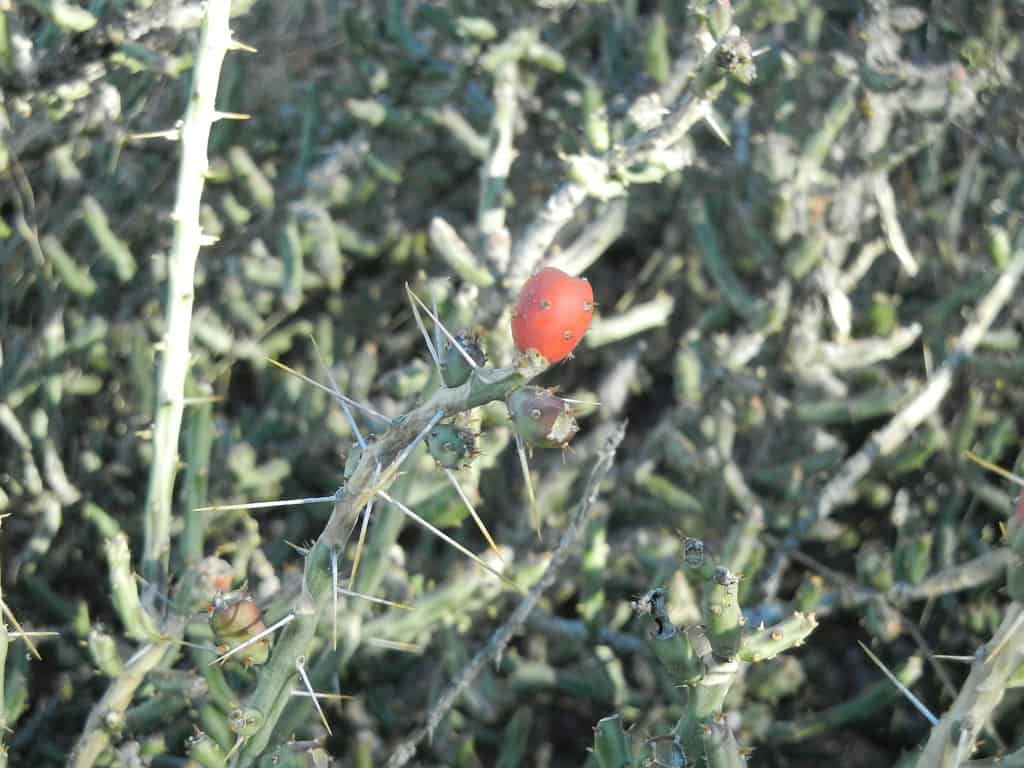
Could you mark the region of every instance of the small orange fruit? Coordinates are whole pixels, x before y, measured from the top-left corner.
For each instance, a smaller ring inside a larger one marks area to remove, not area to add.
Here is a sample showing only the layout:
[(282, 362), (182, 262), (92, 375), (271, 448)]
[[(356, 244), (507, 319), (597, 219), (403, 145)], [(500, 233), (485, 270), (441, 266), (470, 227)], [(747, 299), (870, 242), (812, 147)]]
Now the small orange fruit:
[(511, 328), (516, 349), (523, 354), (533, 348), (551, 364), (569, 356), (589, 327), (593, 315), (594, 299), (592, 287), (586, 278), (575, 278), (556, 268), (548, 267), (535, 274), (524, 284), (512, 314)]

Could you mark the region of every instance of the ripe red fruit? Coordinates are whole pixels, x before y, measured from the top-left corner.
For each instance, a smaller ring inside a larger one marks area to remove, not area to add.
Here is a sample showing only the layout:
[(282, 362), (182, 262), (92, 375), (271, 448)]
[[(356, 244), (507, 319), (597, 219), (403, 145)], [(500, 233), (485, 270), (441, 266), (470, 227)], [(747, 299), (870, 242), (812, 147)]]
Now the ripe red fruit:
[(575, 278), (558, 269), (549, 267), (538, 272), (524, 284), (512, 314), (511, 328), (516, 349), (523, 354), (533, 348), (551, 364), (564, 359), (573, 351), (590, 325), (593, 314), (594, 300), (592, 287), (586, 278)]

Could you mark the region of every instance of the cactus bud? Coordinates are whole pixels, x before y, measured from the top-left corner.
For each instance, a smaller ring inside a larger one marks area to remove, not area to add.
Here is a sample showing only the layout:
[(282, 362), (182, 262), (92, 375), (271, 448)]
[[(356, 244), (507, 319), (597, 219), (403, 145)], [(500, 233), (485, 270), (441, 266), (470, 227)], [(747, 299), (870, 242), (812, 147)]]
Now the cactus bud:
[(524, 284), (512, 313), (511, 327), (516, 349), (522, 354), (534, 349), (551, 364), (568, 357), (589, 327), (595, 306), (592, 287), (586, 279), (573, 277), (555, 268), (545, 268), (533, 276)]
[(514, 422), (516, 430), (526, 443), (533, 446), (552, 447), (563, 447), (569, 442), (579, 429), (574, 417), (571, 404), (559, 397), (549, 390), (534, 386), (525, 386), (516, 390), (508, 397), (507, 404), (510, 415)]
[[(252, 638), (266, 629), (261, 611), (250, 596), (236, 593), (217, 597), (210, 608), (209, 623), (218, 643), (229, 646), (237, 646)], [(238, 656), (246, 666), (264, 664), (269, 657), (270, 641), (268, 636), (242, 650)]]
[[(445, 386), (452, 388), (460, 386), (467, 381), (472, 371), (470, 364), (452, 342), (448, 341), (445, 345), (441, 357), (441, 374)], [(455, 337), (459, 344), (480, 367), (488, 360), (479, 342), (478, 337), (468, 332), (461, 332)]]
[(428, 449), (431, 455), (440, 466), (449, 469), (456, 469), (460, 467), (473, 456), (475, 447), (475, 435), (471, 431), (448, 424), (438, 424), (429, 434), (426, 441)]

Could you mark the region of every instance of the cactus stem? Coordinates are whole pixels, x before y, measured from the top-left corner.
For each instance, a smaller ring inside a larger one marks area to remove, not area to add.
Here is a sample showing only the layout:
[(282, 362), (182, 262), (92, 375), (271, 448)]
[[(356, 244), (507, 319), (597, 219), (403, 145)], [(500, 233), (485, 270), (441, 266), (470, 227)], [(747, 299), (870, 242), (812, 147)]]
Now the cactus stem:
[(202, 512), (261, 509), (289, 506), (296, 506), (331, 502), (335, 501), (335, 495), (330, 496), (298, 498), (281, 500), (243, 503), (236, 504), (207, 506), (194, 508), (193, 512)]
[(210, 662), (210, 666), (217, 664), (223, 664), (227, 659), (246, 648), (258, 642), (269, 635), (288, 624), (296, 618), (296, 614), (290, 613), (277, 622), (273, 624), (237, 646), (230, 649), (226, 652)]
[(858, 640), (858, 643), (862, 649), (875, 664), (908, 700), (929, 722), (933, 727), (937, 725), (939, 720), (884, 664), (864, 643)]
[(452, 469), (444, 468), (445, 473), (470, 513), (478, 528), (487, 541), (490, 547), (500, 561), (505, 562), (495, 542), (485, 524), (478, 514), (474, 507), (461, 487)]
[(366, 446), (366, 442), (355, 420), (350, 407), (345, 398), (341, 396), (340, 388), (337, 383), (330, 368), (321, 354), (315, 338), (310, 334), (310, 340), (312, 344), (319, 363), (324, 370), (333, 391), (333, 395), (338, 401), (360, 448), (365, 450)]
[(377, 495), (395, 506), (412, 520), (432, 533), (488, 571), (518, 591), (523, 592), (521, 588), (462, 545), (421, 517), (408, 507), (382, 490), (378, 490)]
[(295, 666), (303, 682), (322, 722), (329, 736), (334, 734), (329, 724), (325, 714), (320, 704), (317, 694), (312, 685), (305, 668), (305, 656), (300, 655), (295, 661)]
[(537, 534), (538, 540), (541, 538), (541, 522), (538, 508), (530, 474), (525, 443), (521, 436), (516, 432), (514, 432), (515, 441), (520, 464), (527, 492), (530, 510), (530, 515), (532, 524)]
[(452, 345), (457, 349), (470, 366), (471, 368), (476, 369), (480, 367), (458, 340), (444, 325), (436, 315), (430, 311), (418, 296), (406, 285), (406, 290), (411, 299), (420, 305), (424, 311), (447, 338)]
[(267, 357), (267, 362), (287, 372), (341, 400), (349, 405), (359, 409), (372, 416), (383, 421), (388, 424), (392, 424), (392, 420), (369, 406), (347, 397), (316, 381), (308, 377), (283, 363)]

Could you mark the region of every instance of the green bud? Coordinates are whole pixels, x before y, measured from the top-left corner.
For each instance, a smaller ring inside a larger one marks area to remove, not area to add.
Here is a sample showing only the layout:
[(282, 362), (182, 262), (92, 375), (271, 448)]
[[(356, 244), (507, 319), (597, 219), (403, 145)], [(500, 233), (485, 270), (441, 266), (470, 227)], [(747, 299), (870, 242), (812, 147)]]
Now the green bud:
[[(445, 386), (452, 388), (460, 386), (467, 381), (473, 369), (461, 352), (452, 342), (448, 341), (441, 352), (441, 373)], [(462, 349), (480, 366), (484, 365), (487, 359), (480, 345), (478, 337), (467, 332), (461, 332), (455, 337)]]
[(475, 446), (475, 434), (469, 430), (460, 428), (450, 424), (438, 424), (429, 434), (426, 441), (428, 450), (437, 463), (442, 467), (450, 469), (458, 469), (473, 457)]

